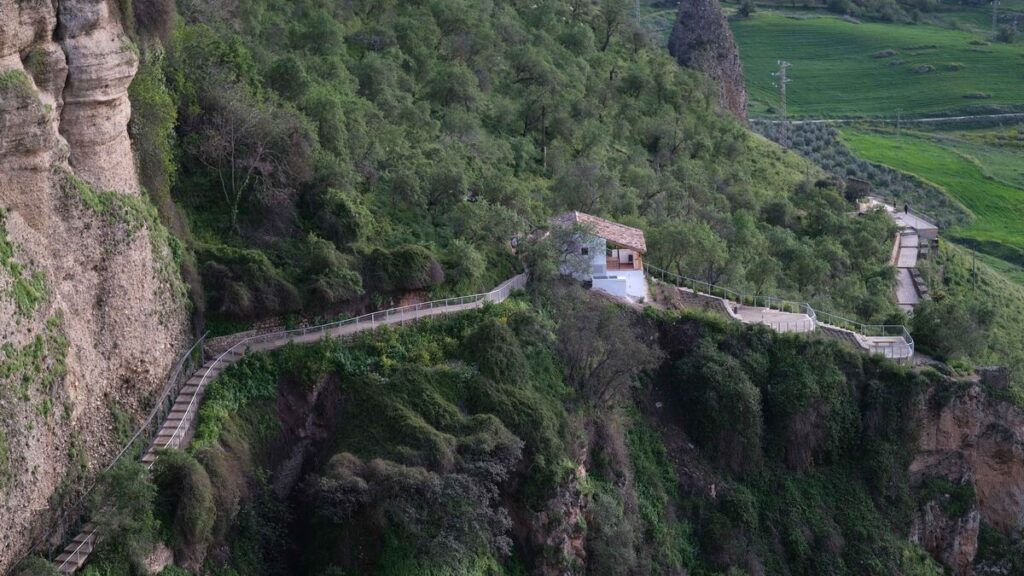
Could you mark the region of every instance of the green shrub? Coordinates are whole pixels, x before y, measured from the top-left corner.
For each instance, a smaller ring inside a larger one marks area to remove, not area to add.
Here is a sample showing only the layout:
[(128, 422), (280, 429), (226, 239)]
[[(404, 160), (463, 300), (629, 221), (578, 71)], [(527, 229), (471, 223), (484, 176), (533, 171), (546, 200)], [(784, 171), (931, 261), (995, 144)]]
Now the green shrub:
[(364, 266), (364, 277), (369, 279), (373, 287), (379, 291), (416, 290), (427, 288), (445, 281), (443, 270), (429, 249), (416, 245), (404, 245), (392, 250), (377, 248), (367, 256)]
[(512, 386), (524, 386), (530, 377), (530, 369), (520, 344), (512, 330), (497, 318), (484, 318), (464, 342), (465, 355), (468, 360), (476, 362), (481, 374), (500, 384)]
[(320, 231), (322, 236), (328, 239), (339, 248), (366, 241), (375, 224), (372, 213), (362, 198), (355, 193), (329, 189), (307, 201), (310, 218)]
[(264, 354), (251, 354), (224, 370), (208, 387), (199, 413), (195, 436), (192, 443), (193, 452), (198, 451), (205, 446), (216, 442), (225, 423), (252, 402), (275, 399), (277, 395), (277, 378), (271, 358)]
[(349, 300), (363, 293), (362, 280), (358, 272), (352, 269), (351, 259), (342, 255), (332, 243), (310, 234), (304, 244), (305, 269), (310, 282), (307, 287), (307, 297), (310, 308), (317, 306), (327, 307)]
[(211, 482), (206, 470), (190, 455), (178, 450), (167, 450), (160, 453), (153, 469), (154, 482), (157, 488), (156, 512), (170, 534), (168, 542), (174, 550), (176, 561), (186, 564), (197, 565), (201, 563), (212, 540), (212, 532), (216, 513)]
[(718, 351), (709, 343), (701, 341), (694, 356), (681, 361), (674, 367), (674, 387), (687, 414), (687, 431), (704, 450), (708, 457), (737, 474), (757, 469), (761, 459), (762, 407), (761, 392), (746, 375), (741, 364), (734, 358)]
[(644, 541), (648, 543), (653, 560), (663, 573), (675, 573), (685, 568), (693, 568), (696, 561), (696, 553), (690, 527), (686, 520), (678, 517), (673, 511), (679, 506), (679, 488), (677, 475), (659, 438), (641, 419), (635, 417), (633, 425), (627, 433), (630, 461), (633, 467), (637, 502), (640, 516), (644, 527)]
[(140, 565), (145, 556), (151, 551), (157, 540), (158, 523), (154, 516), (154, 504), (156, 489), (145, 467), (130, 459), (122, 459), (100, 476), (89, 497), (89, 517), (97, 527), (97, 548), (118, 555), (122, 554), (127, 560), (136, 565)]
[(18, 565), (14, 573), (17, 576), (60, 576), (54, 564), (40, 557), (31, 557)]
[(31, 99), (36, 97), (30, 79), (22, 70), (16, 69), (0, 73), (0, 94), (10, 97), (24, 99)]
[(970, 481), (963, 483), (954, 483), (944, 478), (931, 476), (926, 478), (917, 489), (917, 501), (922, 504), (932, 501), (938, 501), (943, 512), (951, 519), (962, 518), (976, 503), (976, 497), (973, 485)]
[(266, 256), (263, 252), (220, 245), (198, 245), (195, 251), (200, 264), (203, 281), (208, 293), (208, 306), (211, 311), (230, 319), (248, 319), (269, 314), (282, 314), (298, 310), (301, 305), (301, 299), (296, 288)]

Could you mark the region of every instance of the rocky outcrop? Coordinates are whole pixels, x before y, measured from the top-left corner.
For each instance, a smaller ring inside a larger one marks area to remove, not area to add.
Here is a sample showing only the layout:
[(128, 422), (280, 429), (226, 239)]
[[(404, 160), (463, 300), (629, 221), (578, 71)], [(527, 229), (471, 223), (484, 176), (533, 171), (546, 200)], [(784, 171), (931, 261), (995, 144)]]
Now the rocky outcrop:
[(61, 508), (96, 471), (110, 462), (122, 441), (113, 422), (120, 421), (123, 431), (138, 422), (162, 384), (187, 335), (185, 303), (165, 234), (140, 194), (127, 128), (130, 106), (126, 92), (139, 62), (133, 46), (120, 25), (116, 4), (103, 0), (0, 0), (0, 248), (0, 574), (49, 528)]
[[(973, 492), (974, 479), (972, 471), (964, 459), (957, 454), (951, 458), (932, 461), (921, 460), (915, 461), (912, 474), (912, 483), (917, 493), (925, 496), (914, 517), (910, 532), (910, 540), (928, 551), (938, 560), (957, 574), (969, 574), (972, 563), (977, 553), (980, 528), (981, 514)], [(943, 482), (939, 490), (929, 489), (928, 482), (935, 483), (938, 478)]]
[(1024, 527), (1024, 410), (1008, 402), (995, 399), (980, 384), (962, 384), (955, 388), (939, 387), (924, 398), (919, 407), (917, 421), (919, 452), (912, 463), (910, 471), (913, 478), (942, 478), (950, 486), (969, 485), (975, 500), (955, 518), (945, 514), (935, 502), (926, 503), (915, 520), (912, 536), (958, 574), (967, 574), (976, 552), (979, 526), (984, 523), (1006, 533), (1012, 533)]
[(716, 88), (720, 105), (741, 120), (746, 121), (747, 96), (742, 66), (736, 44), (718, 0), (681, 0), (676, 22), (670, 36), (668, 48), (679, 64), (706, 74), (713, 82)]
[(586, 572), (586, 524), (584, 518), (586, 512), (587, 500), (582, 489), (587, 473), (584, 465), (578, 465), (571, 477), (530, 521), (531, 545), (541, 552), (535, 574), (542, 576), (572, 576), (581, 575)]

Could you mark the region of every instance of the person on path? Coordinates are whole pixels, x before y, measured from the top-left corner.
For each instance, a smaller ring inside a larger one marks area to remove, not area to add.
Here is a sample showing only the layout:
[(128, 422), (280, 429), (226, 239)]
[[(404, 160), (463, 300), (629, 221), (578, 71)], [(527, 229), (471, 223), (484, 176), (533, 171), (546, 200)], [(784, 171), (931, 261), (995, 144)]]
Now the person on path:
[(909, 213), (909, 205), (905, 203), (904, 208), (904, 213), (907, 214)]

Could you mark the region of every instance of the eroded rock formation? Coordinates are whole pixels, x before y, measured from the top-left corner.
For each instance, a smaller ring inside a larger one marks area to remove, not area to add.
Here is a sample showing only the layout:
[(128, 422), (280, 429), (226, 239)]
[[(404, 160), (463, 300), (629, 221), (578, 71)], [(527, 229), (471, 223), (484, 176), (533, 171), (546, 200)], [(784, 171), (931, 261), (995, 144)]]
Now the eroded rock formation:
[(135, 49), (123, 30), (116, 5), (103, 0), (0, 0), (0, 264), (0, 574), (49, 528), (62, 506), (89, 477), (108, 463), (121, 446), (114, 421), (130, 430), (141, 418), (154, 394), (161, 388), (187, 334), (183, 295), (165, 235), (141, 199), (127, 128), (130, 111), (127, 89), (139, 65)]
[(938, 388), (922, 399), (918, 417), (918, 436), (919, 452), (911, 466), (911, 477), (916, 483), (926, 478), (941, 478), (953, 486), (970, 485), (977, 500), (955, 517), (944, 513), (940, 502), (926, 504), (915, 520), (911, 536), (958, 574), (968, 574), (977, 550), (979, 526), (982, 522), (1008, 534), (1024, 528), (1024, 411), (1010, 403), (993, 399), (981, 385), (973, 384), (951, 390)]
[(717, 91), (720, 105), (741, 120), (746, 120), (747, 95), (744, 82), (743, 70), (736, 44), (718, 0), (681, 0), (676, 22), (670, 36), (668, 48), (679, 64), (706, 74), (713, 82)]

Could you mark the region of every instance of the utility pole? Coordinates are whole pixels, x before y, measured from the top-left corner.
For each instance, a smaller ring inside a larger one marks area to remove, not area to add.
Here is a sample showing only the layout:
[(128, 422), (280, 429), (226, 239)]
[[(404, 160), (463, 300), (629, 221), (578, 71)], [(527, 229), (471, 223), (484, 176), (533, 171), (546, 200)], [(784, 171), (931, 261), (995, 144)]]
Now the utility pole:
[(998, 10), (999, 0), (992, 0), (992, 33), (994, 37), (998, 33)]
[(898, 107), (897, 112), (897, 136), (899, 137), (901, 134), (901, 115), (902, 109)]
[(788, 68), (792, 65), (788, 62), (783, 60), (778, 60), (779, 70), (771, 74), (776, 78), (775, 86), (779, 88), (780, 94), (780, 116), (785, 119), (787, 112), (787, 91), (786, 86), (791, 80), (788, 76)]
[(780, 108), (779, 112), (782, 120), (784, 133), (783, 144), (784, 148), (789, 148), (789, 126), (786, 121), (787, 111), (787, 91), (786, 86), (790, 81), (788, 74), (789, 62), (782, 60), (778, 60), (779, 71), (772, 73), (775, 78), (775, 86), (779, 88), (780, 94)]

